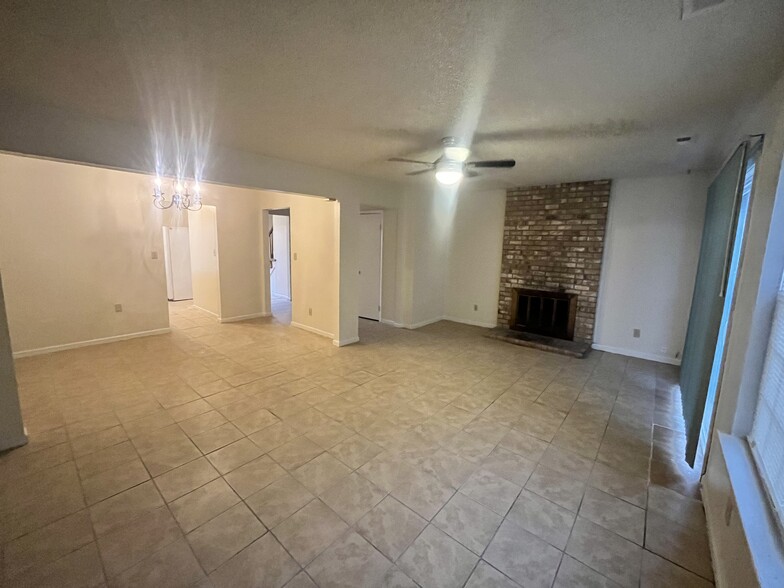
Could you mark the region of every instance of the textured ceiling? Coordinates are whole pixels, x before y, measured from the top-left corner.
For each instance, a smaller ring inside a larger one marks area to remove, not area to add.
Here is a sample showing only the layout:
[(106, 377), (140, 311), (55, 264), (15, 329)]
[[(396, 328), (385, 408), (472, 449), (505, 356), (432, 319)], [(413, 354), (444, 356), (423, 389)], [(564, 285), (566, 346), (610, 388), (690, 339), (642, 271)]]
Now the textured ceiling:
[[(210, 141), (243, 150), (369, 176), (399, 179), (416, 167), (384, 162), (391, 156), (435, 159), (439, 138), (450, 134), (473, 138), (474, 158), (517, 158), (517, 168), (484, 173), (478, 180), (502, 185), (667, 173), (715, 166), (722, 154), (715, 148), (731, 115), (770, 88), (784, 66), (784, 3), (780, 0), (730, 0), (720, 7), (681, 22), (679, 0), (514, 0), (510, 1), (258, 0), (4, 0), (0, 6), (0, 92), (13, 98), (149, 127), (163, 137), (204, 144)], [(680, 135), (693, 135), (692, 143), (679, 147), (674, 140)]]

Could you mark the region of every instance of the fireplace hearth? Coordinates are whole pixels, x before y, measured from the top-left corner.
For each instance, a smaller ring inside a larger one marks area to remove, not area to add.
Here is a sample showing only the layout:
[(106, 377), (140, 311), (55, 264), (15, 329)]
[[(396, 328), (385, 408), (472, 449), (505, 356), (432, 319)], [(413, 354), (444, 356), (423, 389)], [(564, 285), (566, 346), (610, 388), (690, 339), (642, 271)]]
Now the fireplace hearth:
[(518, 288), (513, 290), (510, 322), (509, 327), (514, 330), (566, 340), (573, 341), (577, 306), (577, 295), (570, 293)]

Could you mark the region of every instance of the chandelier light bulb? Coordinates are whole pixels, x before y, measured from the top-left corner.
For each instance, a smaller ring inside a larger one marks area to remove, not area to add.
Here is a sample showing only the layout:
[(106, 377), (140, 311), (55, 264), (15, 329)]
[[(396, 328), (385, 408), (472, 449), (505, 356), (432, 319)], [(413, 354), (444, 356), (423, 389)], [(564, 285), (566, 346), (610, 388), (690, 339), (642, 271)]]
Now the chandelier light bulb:
[(171, 185), (172, 189), (170, 198), (168, 200), (163, 189), (163, 182), (160, 177), (156, 177), (154, 181), (153, 196), (153, 204), (156, 208), (164, 210), (174, 207), (178, 210), (199, 211), (202, 207), (201, 196), (199, 192), (199, 185), (197, 181), (194, 185), (195, 192), (192, 195), (189, 193), (187, 183), (180, 180), (173, 180)]

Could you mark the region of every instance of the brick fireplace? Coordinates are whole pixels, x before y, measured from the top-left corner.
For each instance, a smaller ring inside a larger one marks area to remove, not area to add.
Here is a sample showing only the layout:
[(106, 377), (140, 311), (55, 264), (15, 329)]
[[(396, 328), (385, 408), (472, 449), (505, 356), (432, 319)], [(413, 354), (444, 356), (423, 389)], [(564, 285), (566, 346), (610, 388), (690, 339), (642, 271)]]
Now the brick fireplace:
[(610, 194), (610, 180), (590, 181), (511, 189), (507, 191), (498, 318), (499, 326), (509, 327), (515, 312), (518, 289), (540, 290), (576, 295), (576, 311), (574, 319), (573, 341), (592, 343), (608, 205)]

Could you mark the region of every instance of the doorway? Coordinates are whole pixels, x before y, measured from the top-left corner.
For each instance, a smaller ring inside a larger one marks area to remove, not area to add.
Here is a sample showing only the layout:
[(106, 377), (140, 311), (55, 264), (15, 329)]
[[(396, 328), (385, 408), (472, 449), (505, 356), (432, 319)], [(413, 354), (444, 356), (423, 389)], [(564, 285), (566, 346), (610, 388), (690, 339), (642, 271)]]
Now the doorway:
[(290, 323), (291, 319), (292, 290), (291, 283), (291, 239), (290, 208), (269, 210), (270, 219), (269, 234), (269, 263), (271, 310), (273, 316), (281, 322)]
[(360, 213), (359, 250), (359, 317), (380, 322), (381, 316), (382, 249), (383, 237), (383, 212), (377, 211)]

